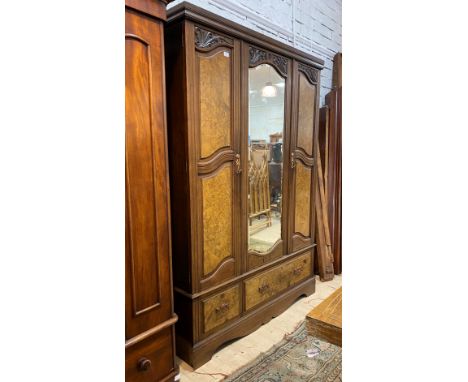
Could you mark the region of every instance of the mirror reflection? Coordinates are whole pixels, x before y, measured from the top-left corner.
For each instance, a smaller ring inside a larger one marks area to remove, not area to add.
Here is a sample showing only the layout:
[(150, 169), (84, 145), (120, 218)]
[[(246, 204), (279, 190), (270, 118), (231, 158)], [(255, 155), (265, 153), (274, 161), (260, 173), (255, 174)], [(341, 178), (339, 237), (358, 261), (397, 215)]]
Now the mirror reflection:
[(284, 112), (285, 92), (285, 81), (271, 65), (263, 64), (249, 70), (249, 126), (248, 145), (249, 165), (248, 178), (249, 182), (248, 191), (248, 216), (249, 238), (249, 251), (268, 252), (281, 237), (282, 193), (283, 147)]

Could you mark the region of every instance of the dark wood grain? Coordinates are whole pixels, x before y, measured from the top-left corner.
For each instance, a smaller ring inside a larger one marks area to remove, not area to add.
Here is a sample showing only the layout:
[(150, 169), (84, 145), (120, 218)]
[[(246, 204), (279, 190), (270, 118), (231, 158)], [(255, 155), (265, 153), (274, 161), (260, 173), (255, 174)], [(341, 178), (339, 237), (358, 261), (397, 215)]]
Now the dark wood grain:
[(127, 338), (132, 337), (171, 316), (170, 262), (168, 178), (167, 174), (165, 124), (164, 97), (162, 57), (163, 47), (161, 37), (163, 31), (161, 23), (126, 12), (126, 155), (127, 265)]
[(175, 367), (169, 368), (166, 365), (175, 365), (175, 360), (173, 350), (173, 329), (168, 328), (140, 342), (136, 345), (126, 349), (125, 354), (125, 367), (126, 381), (150, 382), (159, 381), (166, 381), (173, 380), (177, 373)]
[(339, 52), (334, 56), (333, 65), (333, 72), (332, 81), (333, 87), (334, 89), (343, 87), (342, 86), (342, 54), (343, 53)]
[(325, 102), (329, 110), (328, 150), (327, 175), (327, 187), (328, 209), (330, 231), (331, 245), (332, 251), (334, 255), (335, 269), (335, 273), (339, 275), (342, 271), (341, 230), (341, 218), (342, 214), (341, 209), (341, 191), (342, 187), (341, 182), (341, 137), (342, 133), (341, 120), (342, 91), (340, 87), (329, 92), (325, 98)]
[(174, 325), (177, 319), (173, 309), (171, 258), (169, 177), (168, 172), (165, 99), (163, 21), (165, 17), (165, 1), (126, 0), (125, 18), (125, 78), (126, 122), (125, 169), (126, 201), (126, 301), (125, 305), (126, 319), (125, 333), (126, 345), (126, 381), (172, 381), (176, 373), (174, 344), (175, 340)]
[[(222, 343), (249, 333), (291, 304), (298, 296), (314, 292), (313, 260), (315, 243), (314, 186), (314, 153), (310, 149), (315, 141), (320, 80), (319, 75), (323, 61), (230, 22), (225, 22), (216, 15), (183, 2), (170, 11), (166, 28), (166, 57), (170, 172), (171, 176), (171, 206), (173, 241), (175, 308), (180, 317), (176, 327), (177, 354), (195, 368), (206, 362)], [(285, 99), (283, 149), (285, 164), (283, 168), (283, 193), (281, 238), (269, 252), (260, 254), (248, 250), (248, 217), (247, 198), (248, 176), (248, 122), (249, 68), (262, 63), (271, 63), (285, 80)], [(306, 238), (293, 232), (294, 203), (293, 184), (295, 170), (288, 165), (291, 152), (297, 153), (296, 160), (299, 166), (306, 166), (310, 174), (307, 186), (310, 202), (304, 219), (310, 228)], [(313, 79), (314, 98), (300, 107), (310, 115), (307, 123), (301, 125), (301, 145), (297, 145), (299, 94), (297, 86), (300, 65)], [(258, 300), (247, 308), (246, 280), (259, 277), (260, 273), (270, 275), (278, 287), (267, 298)], [(305, 255), (308, 260), (304, 268), (298, 267)], [(263, 52), (254, 57), (252, 49)], [(207, 226), (210, 233), (218, 232), (213, 236), (207, 235)]]

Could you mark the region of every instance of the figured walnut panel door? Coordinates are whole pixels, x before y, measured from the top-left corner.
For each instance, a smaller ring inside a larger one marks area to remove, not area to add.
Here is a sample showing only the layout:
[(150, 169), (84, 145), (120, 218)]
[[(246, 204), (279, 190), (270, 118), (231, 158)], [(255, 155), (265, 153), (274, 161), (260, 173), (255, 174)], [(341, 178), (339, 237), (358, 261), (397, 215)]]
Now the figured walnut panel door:
[(194, 25), (194, 62), (195, 90), (194, 94), (196, 122), (195, 134), (192, 145), (197, 169), (197, 185), (198, 195), (197, 212), (198, 222), (197, 226), (199, 278), (201, 289), (209, 288), (237, 275), (240, 269), (240, 263), (238, 259), (238, 235), (240, 171), (239, 138), (238, 130), (239, 120), (239, 71), (240, 59), (239, 54), (240, 44), (237, 40)]
[(314, 240), (313, 197), (313, 190), (314, 175), (313, 171), (314, 161), (314, 141), (316, 133), (319, 80), (318, 71), (301, 63), (295, 62), (295, 80), (295, 93), (293, 105), (293, 121), (291, 147), (289, 162), (292, 173), (290, 181), (291, 187), (290, 240), (289, 247), (291, 252), (295, 252), (313, 244)]
[(126, 69), (126, 147), (125, 154), (126, 182), (126, 339), (131, 338), (138, 334), (155, 326), (171, 317), (171, 297), (168, 188), (164, 99), (163, 44), (162, 36), (163, 27), (161, 22), (142, 17), (130, 12), (126, 12), (126, 35), (125, 39)]

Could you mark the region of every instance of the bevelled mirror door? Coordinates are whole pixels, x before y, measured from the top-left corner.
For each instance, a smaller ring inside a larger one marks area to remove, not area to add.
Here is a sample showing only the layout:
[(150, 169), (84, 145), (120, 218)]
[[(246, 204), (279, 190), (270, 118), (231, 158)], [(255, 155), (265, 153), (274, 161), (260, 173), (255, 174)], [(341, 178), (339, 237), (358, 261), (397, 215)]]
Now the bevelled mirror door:
[(283, 181), (283, 143), (285, 119), (285, 80), (272, 65), (264, 63), (249, 69), (248, 138), (248, 244), (249, 252), (265, 253), (270, 251), (281, 238), (282, 227)]

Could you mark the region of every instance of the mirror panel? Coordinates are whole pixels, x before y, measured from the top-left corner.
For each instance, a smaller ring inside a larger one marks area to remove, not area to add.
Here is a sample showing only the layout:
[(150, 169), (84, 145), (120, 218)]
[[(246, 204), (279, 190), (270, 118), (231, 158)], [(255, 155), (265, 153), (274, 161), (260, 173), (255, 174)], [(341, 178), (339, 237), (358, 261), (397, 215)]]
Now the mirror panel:
[(270, 251), (277, 241), (281, 239), (282, 193), (284, 116), (285, 104), (285, 80), (270, 64), (262, 64), (249, 69), (249, 120), (248, 143), (248, 232), (248, 250), (262, 253)]

